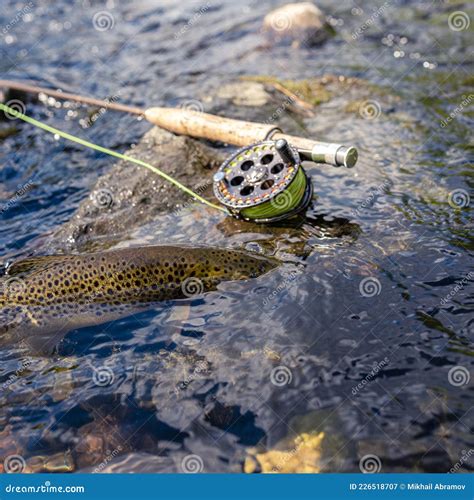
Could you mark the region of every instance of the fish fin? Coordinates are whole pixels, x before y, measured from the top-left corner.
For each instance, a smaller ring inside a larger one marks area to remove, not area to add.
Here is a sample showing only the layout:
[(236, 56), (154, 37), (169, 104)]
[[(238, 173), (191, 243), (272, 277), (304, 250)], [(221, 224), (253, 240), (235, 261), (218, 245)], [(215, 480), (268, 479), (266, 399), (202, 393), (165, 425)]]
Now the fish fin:
[(23, 259), (13, 262), (6, 267), (6, 276), (13, 276), (31, 272), (39, 270), (44, 270), (48, 268), (53, 264), (65, 261), (66, 260), (70, 260), (72, 256), (54, 255), (49, 256), (43, 256), (31, 257)]

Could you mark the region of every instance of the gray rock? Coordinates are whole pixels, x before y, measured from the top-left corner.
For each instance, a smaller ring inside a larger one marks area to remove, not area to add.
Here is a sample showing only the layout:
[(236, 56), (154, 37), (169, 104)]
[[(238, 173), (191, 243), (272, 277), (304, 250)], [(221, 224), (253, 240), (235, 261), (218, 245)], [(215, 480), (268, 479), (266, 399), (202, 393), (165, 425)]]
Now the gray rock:
[[(101, 176), (87, 199), (83, 201), (74, 215), (53, 237), (64, 250), (93, 248), (95, 241), (106, 235), (111, 244), (122, 239), (133, 229), (148, 222), (160, 214), (173, 211), (176, 207), (189, 201), (189, 196), (180, 190), (171, 186), (168, 182), (158, 175), (141, 166), (120, 160), (105, 175)], [(154, 126), (133, 149), (126, 154), (157, 167), (191, 189), (199, 191), (201, 195), (207, 196), (200, 187), (207, 184), (210, 191), (212, 172), (222, 161), (221, 152), (189, 137), (176, 135)]]
[(265, 16), (263, 23), (263, 29), (272, 43), (290, 43), (294, 46), (313, 46), (323, 43), (332, 33), (332, 29), (328, 24), (322, 11), (311, 2), (300, 2), (287, 4), (272, 11)]

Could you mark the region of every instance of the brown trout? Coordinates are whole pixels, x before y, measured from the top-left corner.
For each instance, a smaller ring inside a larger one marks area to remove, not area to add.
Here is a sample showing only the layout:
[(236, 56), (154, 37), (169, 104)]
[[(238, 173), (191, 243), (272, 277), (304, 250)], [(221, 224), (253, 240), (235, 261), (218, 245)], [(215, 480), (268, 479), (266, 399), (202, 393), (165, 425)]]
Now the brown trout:
[(136, 247), (97, 253), (77, 255), (60, 255), (29, 258), (15, 262), (7, 268), (6, 275), (0, 280), (0, 340), (25, 340), (32, 346), (31, 338), (35, 339), (35, 348), (48, 340), (52, 334), (56, 336), (55, 342), (69, 330), (113, 320), (142, 310), (159, 301), (187, 298), (216, 289), (218, 284), (224, 281), (250, 279), (265, 273), (278, 265), (276, 261), (265, 257), (234, 250), (163, 246)]

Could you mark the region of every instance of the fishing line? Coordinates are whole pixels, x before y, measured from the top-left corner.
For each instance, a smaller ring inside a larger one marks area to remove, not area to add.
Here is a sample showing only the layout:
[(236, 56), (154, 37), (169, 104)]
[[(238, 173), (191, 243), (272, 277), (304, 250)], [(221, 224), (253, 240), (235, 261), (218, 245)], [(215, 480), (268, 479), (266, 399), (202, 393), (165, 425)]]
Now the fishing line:
[(208, 201), (170, 176), (159, 169), (141, 160), (114, 151), (75, 136), (48, 125), (40, 121), (36, 120), (5, 105), (0, 102), (0, 109), (8, 115), (22, 120), (41, 129), (86, 147), (123, 160), (129, 162), (145, 167), (174, 185), (181, 190), (202, 203), (210, 207), (218, 210), (227, 213), (225, 209)]
[(274, 198), (261, 204), (241, 210), (241, 214), (244, 219), (260, 220), (261, 219), (274, 219), (282, 216), (294, 211), (300, 204), (303, 198), (307, 185), (307, 179), (302, 169), (298, 169), (296, 176), (288, 187)]

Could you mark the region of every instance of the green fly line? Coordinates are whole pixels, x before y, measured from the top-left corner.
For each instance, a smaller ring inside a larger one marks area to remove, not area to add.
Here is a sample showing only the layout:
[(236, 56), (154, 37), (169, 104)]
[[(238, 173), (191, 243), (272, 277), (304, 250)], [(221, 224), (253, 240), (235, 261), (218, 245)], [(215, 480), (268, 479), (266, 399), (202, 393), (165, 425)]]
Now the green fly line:
[(119, 153), (75, 136), (50, 126), (44, 123), (34, 119), (7, 106), (0, 102), (0, 110), (4, 111), (8, 116), (12, 116), (20, 119), (39, 128), (68, 140), (89, 148), (103, 153), (144, 167), (159, 175), (166, 180), (171, 183), (190, 196), (208, 206), (228, 214), (226, 209), (210, 202), (199, 195), (159, 169), (145, 162), (127, 155)]
[(242, 216), (249, 219), (268, 219), (279, 216), (292, 211), (300, 204), (305, 192), (307, 184), (307, 179), (302, 169), (300, 167), (295, 177), (285, 191), (281, 192), (274, 198), (258, 205), (246, 208), (241, 211)]

